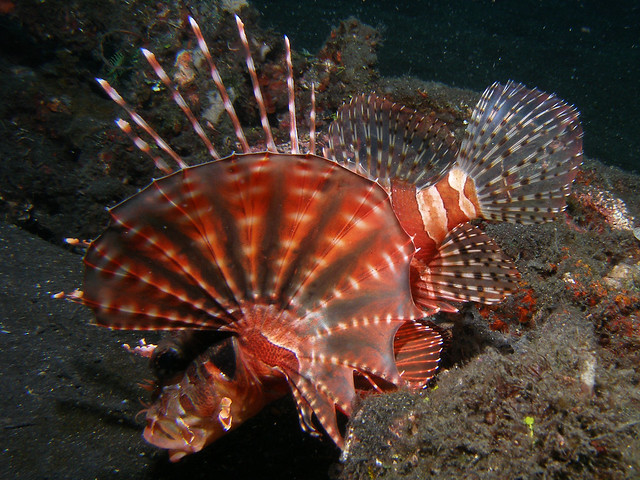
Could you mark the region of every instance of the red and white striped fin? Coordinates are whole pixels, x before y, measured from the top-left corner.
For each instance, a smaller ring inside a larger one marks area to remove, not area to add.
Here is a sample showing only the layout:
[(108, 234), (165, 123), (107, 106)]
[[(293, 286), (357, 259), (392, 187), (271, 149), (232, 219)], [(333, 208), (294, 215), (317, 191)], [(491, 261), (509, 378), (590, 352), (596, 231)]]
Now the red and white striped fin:
[(399, 329), (394, 338), (394, 350), (397, 367), (402, 378), (411, 388), (422, 388), (435, 375), (439, 362), (443, 344), (442, 336), (432, 327), (420, 322), (410, 321), (404, 323)]
[(254, 94), (259, 108), (261, 124), (265, 133), (267, 146), (267, 151), (276, 153), (277, 152), (269, 122), (267, 117), (266, 108), (260, 88), (255, 67), (251, 53), (249, 43), (245, 32), (244, 25), (240, 18), (236, 15), (235, 17), (240, 37), (245, 51), (247, 68), (249, 72), (253, 87)]
[(509, 81), (506, 85), (495, 83), (485, 91), (474, 111), (461, 146), (456, 165), (474, 180), (482, 217), (489, 219), (523, 223), (538, 223), (550, 221), (566, 207), (565, 201), (582, 160), (582, 131), (577, 110), (554, 95)]
[(98, 323), (112, 328), (145, 329), (214, 328), (242, 317), (242, 306), (262, 302), (298, 312), (295, 338), (330, 335), (333, 343), (344, 332), (396, 318), (406, 319), (421, 315), (411, 301), (408, 276), (413, 247), (392, 210), (385, 192), (376, 184), (348, 172), (332, 162), (316, 157), (270, 154), (249, 154), (191, 167), (158, 180), (138, 194), (110, 210), (112, 224), (87, 250), (83, 302), (94, 309)]
[[(130, 107), (115, 89), (104, 79), (96, 78), (96, 80), (112, 100), (126, 111), (134, 122), (148, 134), (152, 137), (157, 146), (171, 157), (177, 163), (180, 168), (186, 168), (187, 164), (182, 159), (166, 142), (134, 109)], [(143, 144), (139, 144), (134, 140), (135, 145), (144, 152), (148, 154)], [(131, 137), (133, 133), (129, 133), (123, 128), (124, 131)], [(122, 128), (124, 124), (118, 123), (118, 127)]]
[(157, 168), (161, 170), (163, 173), (168, 174), (172, 172), (172, 169), (170, 168), (162, 157), (153, 154), (148, 143), (139, 137), (132, 129), (129, 123), (121, 118), (116, 119), (116, 123), (121, 130), (128, 136), (135, 146), (152, 159)]
[[(296, 404), (299, 421), (302, 430), (316, 437), (320, 435), (320, 433), (316, 427), (313, 420), (313, 415), (314, 413), (309, 401), (302, 394), (299, 385), (299, 376), (295, 375), (294, 378), (286, 378), (290, 385), (294, 385), (291, 389)], [(337, 434), (336, 438), (341, 441), (341, 436)], [(335, 406), (334, 408), (334, 415), (335, 413)]]
[[(327, 433), (341, 449), (344, 445), (344, 440), (337, 424), (336, 410), (351, 417), (355, 395), (354, 373), (359, 374), (369, 382), (374, 389), (380, 390), (375, 379), (385, 379), (387, 385), (406, 386), (412, 389), (423, 388), (434, 375), (438, 367), (443, 342), (439, 333), (431, 326), (411, 320), (401, 324), (398, 329), (398, 322), (381, 320), (374, 325), (360, 322), (355, 329), (335, 330), (344, 334), (332, 339), (330, 334), (325, 337), (332, 341), (323, 345), (322, 354), (300, 355), (300, 371), (304, 372), (309, 368), (315, 369), (316, 375), (300, 375), (296, 372), (287, 373), (297, 403), (300, 420), (303, 430), (318, 433), (312, 420), (311, 410)], [(389, 337), (396, 329), (392, 352), (398, 372), (394, 376), (382, 366), (393, 360), (384, 357), (390, 353), (386, 348), (380, 348), (381, 340)], [(363, 358), (360, 353), (365, 343), (371, 347), (366, 349), (370, 356)], [(307, 342), (303, 343), (299, 351), (306, 352)], [(380, 356), (378, 368), (373, 360)]]
[[(296, 401), (301, 428), (314, 435), (319, 435), (319, 430), (314, 421), (314, 416), (327, 434), (336, 444), (339, 448), (343, 448), (344, 440), (337, 423), (337, 410), (350, 416), (352, 409), (352, 403), (355, 398), (355, 390), (353, 386), (353, 370), (338, 367), (327, 364), (318, 367), (320, 371), (332, 380), (332, 385), (326, 385), (322, 383), (322, 379), (315, 377), (310, 378), (297, 372), (287, 372), (287, 377)], [(342, 391), (334, 392), (335, 385), (341, 385), (347, 387)]]
[[(83, 293), (68, 297), (93, 308), (98, 324), (115, 329), (163, 330), (184, 329), (220, 329), (236, 333), (239, 347), (253, 355), (251, 340), (258, 337), (286, 356), (274, 358), (275, 366), (287, 377), (296, 396), (304, 425), (313, 431), (309, 407), (336, 444), (343, 445), (336, 419), (336, 408), (349, 416), (355, 395), (354, 372), (398, 385), (406, 383), (396, 368), (393, 338), (401, 325), (423, 315), (412, 300), (409, 275), (414, 246), (400, 224), (382, 187), (323, 158), (307, 155), (261, 153), (240, 155), (184, 169), (161, 179), (111, 210), (111, 225), (87, 250)], [(417, 354), (406, 351), (405, 360)]]
[(388, 189), (392, 180), (400, 180), (414, 185), (419, 189), (434, 184), (451, 166), (455, 160), (457, 150), (454, 137), (447, 127), (433, 115), (425, 116), (415, 111), (376, 96), (355, 96), (349, 103), (340, 108), (337, 119), (329, 126), (329, 146), (325, 151), (325, 156), (359, 174), (376, 181)]
[[(406, 385), (412, 387), (417, 386), (398, 372), (393, 342), (389, 342), (403, 322), (399, 319), (373, 313), (381, 311), (376, 307), (372, 307), (369, 315), (347, 321), (341, 321), (339, 325), (326, 330), (320, 330), (313, 335), (301, 335), (296, 337), (298, 341), (296, 349), (299, 366), (298, 371), (285, 371), (293, 389), (303, 398), (304, 402), (299, 402), (300, 417), (305, 429), (314, 431), (313, 423), (308, 423), (308, 416), (304, 416), (305, 401), (311, 406), (318, 420), (329, 436), (342, 448), (343, 440), (337, 426), (336, 409), (348, 416), (352, 415), (353, 401), (356, 395), (354, 384), (354, 373), (365, 377), (383, 379), (387, 385)], [(417, 359), (419, 346), (416, 344), (414, 353), (402, 351), (400, 355), (402, 359), (408, 361), (410, 355)], [(423, 344), (425, 350), (431, 347)]]
[(224, 107), (234, 127), (234, 131), (244, 153), (248, 153), (250, 149), (239, 120), (220, 75), (211, 55), (207, 44), (203, 36), (199, 26), (193, 18), (189, 16), (189, 21), (193, 31), (197, 39), (199, 47), (205, 58), (210, 68), (210, 73), (213, 80), (223, 101)]
[(513, 262), (503, 253), (498, 245), (478, 228), (468, 222), (453, 229), (445, 238), (437, 253), (412, 281), (412, 288), (416, 304), (428, 311), (432, 310), (456, 311), (455, 307), (448, 304), (449, 301), (458, 302), (474, 302), (486, 304), (497, 303), (516, 290), (519, 275)]

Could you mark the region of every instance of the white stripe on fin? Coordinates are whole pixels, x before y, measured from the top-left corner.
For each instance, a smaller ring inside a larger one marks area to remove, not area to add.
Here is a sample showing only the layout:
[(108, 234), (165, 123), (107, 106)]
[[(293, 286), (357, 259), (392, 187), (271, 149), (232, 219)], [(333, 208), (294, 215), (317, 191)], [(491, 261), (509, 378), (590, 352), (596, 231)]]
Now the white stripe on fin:
[(277, 153), (277, 149), (275, 145), (271, 128), (268, 121), (266, 109), (262, 94), (260, 88), (255, 67), (251, 53), (249, 44), (244, 27), (244, 25), (240, 18), (236, 15), (235, 17), (240, 37), (245, 51), (247, 68), (249, 72), (253, 87), (255, 97), (259, 108), (261, 123), (266, 137), (267, 151)]
[(403, 180), (416, 186), (419, 190), (437, 182), (453, 163), (457, 152), (454, 137), (445, 124), (433, 115), (425, 116), (411, 109), (394, 103), (374, 95), (354, 97), (349, 104), (343, 105), (338, 112), (337, 118), (331, 125), (329, 131), (329, 148), (325, 150), (325, 155), (347, 168), (372, 180), (377, 180), (383, 187), (388, 187), (391, 180)]
[(474, 111), (458, 155), (457, 166), (474, 179), (483, 218), (523, 223), (539, 223), (551, 220), (566, 207), (565, 201), (582, 159), (582, 130), (576, 109), (553, 95), (509, 81), (506, 85), (495, 83), (484, 92)]

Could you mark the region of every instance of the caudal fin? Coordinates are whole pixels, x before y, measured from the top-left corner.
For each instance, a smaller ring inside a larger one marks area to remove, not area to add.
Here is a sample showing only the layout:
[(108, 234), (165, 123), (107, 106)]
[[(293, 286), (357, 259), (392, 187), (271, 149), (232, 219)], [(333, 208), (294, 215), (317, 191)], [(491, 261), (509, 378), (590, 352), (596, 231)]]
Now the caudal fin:
[(565, 201), (582, 159), (582, 130), (576, 109), (553, 95), (509, 81), (506, 85), (495, 83), (485, 91), (475, 109), (460, 149), (456, 165), (474, 180), (482, 218), (522, 223), (541, 223), (551, 220), (566, 207)]

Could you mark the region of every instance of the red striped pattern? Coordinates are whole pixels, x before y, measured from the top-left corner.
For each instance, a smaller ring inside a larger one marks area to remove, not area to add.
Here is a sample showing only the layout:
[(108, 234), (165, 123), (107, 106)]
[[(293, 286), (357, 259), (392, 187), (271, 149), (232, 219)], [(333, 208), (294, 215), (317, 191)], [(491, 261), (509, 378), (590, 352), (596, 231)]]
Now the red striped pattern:
[[(302, 420), (311, 418), (306, 412), (309, 407), (327, 433), (340, 446), (343, 440), (336, 422), (336, 408), (349, 415), (355, 395), (353, 376), (355, 371), (399, 386), (404, 383), (395, 364), (393, 337), (400, 325), (421, 315), (411, 299), (408, 274), (414, 245), (401, 227), (382, 188), (328, 160), (311, 155), (245, 154), (184, 169), (160, 180), (111, 210), (112, 225), (87, 251), (83, 302), (94, 310), (98, 324), (114, 328), (147, 330), (198, 329), (219, 329), (237, 334), (238, 359), (253, 378), (264, 379), (275, 377), (288, 381), (298, 400)], [(178, 426), (202, 421), (198, 402), (192, 408), (156, 410), (147, 415), (151, 424), (156, 416), (173, 417)], [(176, 402), (170, 397), (190, 397), (217, 404), (213, 394), (201, 396), (185, 387), (165, 390), (161, 402)], [(168, 425), (149, 430), (146, 438), (154, 440), (153, 431), (161, 432), (158, 444), (165, 445)], [(184, 450), (190, 451), (201, 444), (184, 436)], [(313, 432), (318, 428), (311, 419), (303, 426)], [(201, 379), (195, 378), (195, 390), (202, 389)], [(431, 370), (422, 370), (425, 382)]]

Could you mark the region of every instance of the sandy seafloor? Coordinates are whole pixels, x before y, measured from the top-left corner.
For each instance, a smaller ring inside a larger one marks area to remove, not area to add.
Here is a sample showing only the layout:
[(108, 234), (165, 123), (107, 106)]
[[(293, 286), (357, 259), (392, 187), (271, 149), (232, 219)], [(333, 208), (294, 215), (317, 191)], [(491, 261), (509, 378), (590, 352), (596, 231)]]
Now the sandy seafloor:
[[(349, 451), (343, 458), (330, 440), (311, 438), (300, 430), (292, 399), (277, 401), (252, 420), (202, 452), (172, 465), (164, 454), (141, 439), (142, 419), (136, 416), (146, 393), (137, 384), (150, 376), (145, 361), (126, 353), (120, 344), (154, 336), (107, 331), (91, 325), (90, 311), (50, 296), (80, 286), (82, 278), (81, 252), (62, 245), (63, 236), (94, 237), (106, 223), (103, 208), (125, 198), (156, 174), (110, 123), (118, 113), (93, 84), (92, 76), (111, 74), (133, 96), (144, 82), (135, 74), (143, 65), (125, 56), (123, 71), (103, 63), (95, 51), (105, 37), (128, 55), (122, 31), (134, 31), (135, 37), (153, 22), (154, 39), (132, 44), (166, 49), (165, 59), (171, 59), (187, 36), (176, 36), (173, 27), (184, 12), (202, 9), (192, 2), (167, 3), (167, 11), (138, 1), (94, 11), (81, 2), (0, 2), (5, 37), (1, 59), (0, 203), (3, 221), (0, 225), (0, 478), (14, 479), (324, 478), (615, 479), (640, 479), (640, 242), (631, 231), (640, 213), (640, 177), (594, 161), (593, 157), (628, 166), (637, 146), (632, 116), (620, 122), (625, 154), (602, 158), (603, 148), (594, 148), (577, 180), (566, 217), (545, 226), (483, 225), (515, 261), (522, 275), (521, 290), (498, 308), (465, 307), (459, 315), (441, 316), (434, 319), (452, 335), (435, 385), (418, 395), (403, 392), (364, 399), (350, 426)], [(348, 22), (325, 47), (325, 55), (343, 54), (344, 66), (323, 71), (308, 58), (299, 70), (325, 76), (340, 88), (328, 87), (322, 100), (327, 108), (363, 86), (394, 95), (417, 107), (432, 106), (459, 128), (482, 87), (459, 83), (476, 91), (463, 91), (410, 78), (393, 81), (379, 75), (373, 31)], [(154, 119), (162, 118), (165, 112), (154, 99), (138, 97)], [(606, 129), (599, 129), (591, 112), (585, 133), (601, 139)], [(359, 49), (351, 50), (339, 41), (350, 36)], [(353, 67), (364, 59), (371, 62), (362, 74)], [(227, 41), (225, 32), (215, 43), (221, 53)], [(562, 96), (579, 104), (564, 83)], [(274, 37), (252, 29), (265, 43)], [(488, 61), (492, 51), (481, 49), (482, 59)], [(526, 53), (526, 35), (518, 39)], [(632, 115), (636, 104), (623, 112)], [(568, 1), (560, 11), (571, 11)]]

